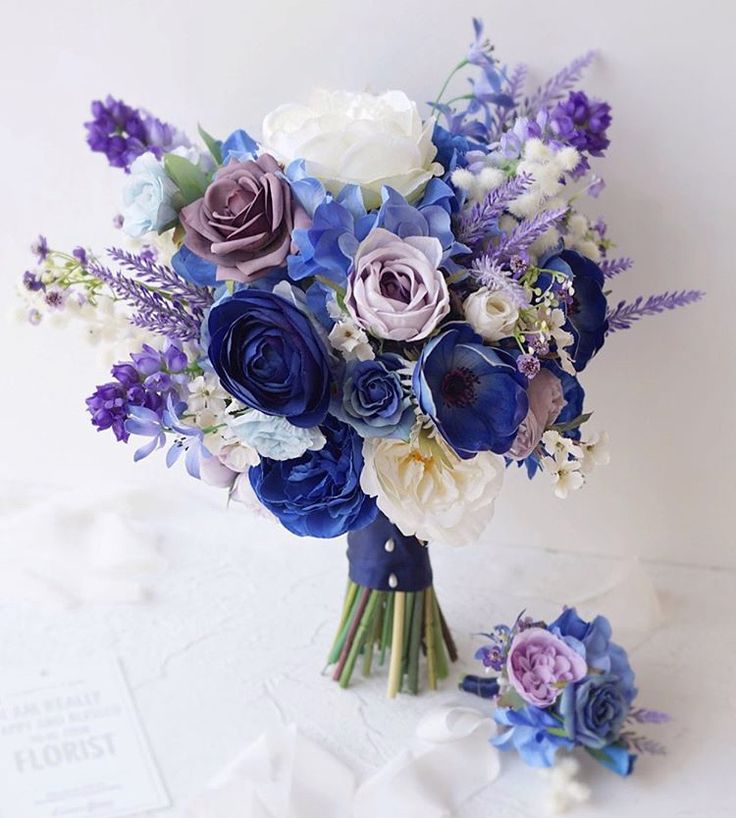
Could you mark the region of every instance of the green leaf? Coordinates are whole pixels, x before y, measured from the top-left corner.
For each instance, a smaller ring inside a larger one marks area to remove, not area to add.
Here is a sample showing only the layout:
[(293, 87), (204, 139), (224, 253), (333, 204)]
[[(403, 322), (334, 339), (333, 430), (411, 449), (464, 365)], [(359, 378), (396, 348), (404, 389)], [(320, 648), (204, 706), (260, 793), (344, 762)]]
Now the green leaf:
[(582, 414), (567, 422), (553, 425), (549, 428), (560, 433), (573, 430), (577, 428), (589, 420), (592, 415), (592, 412)]
[(182, 195), (184, 206), (202, 197), (209, 184), (208, 177), (195, 165), (185, 158), (169, 153), (164, 156), (164, 169), (177, 186)]
[(204, 142), (217, 165), (222, 165), (222, 156), (221, 143), (213, 137), (198, 124), (198, 131), (200, 136)]

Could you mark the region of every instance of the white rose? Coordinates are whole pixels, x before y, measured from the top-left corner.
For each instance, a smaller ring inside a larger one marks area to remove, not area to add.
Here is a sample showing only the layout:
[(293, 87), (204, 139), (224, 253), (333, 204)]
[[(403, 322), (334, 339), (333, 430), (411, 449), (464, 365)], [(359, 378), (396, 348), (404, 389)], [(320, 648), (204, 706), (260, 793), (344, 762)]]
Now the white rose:
[(486, 340), (493, 342), (512, 335), (514, 327), (520, 317), (517, 306), (510, 302), (503, 292), (490, 290), (486, 287), (482, 287), (467, 297), (464, 303), (465, 317), (468, 322), (478, 334)]
[(434, 161), (436, 149), (431, 139), (433, 122), (422, 123), (416, 104), (400, 91), (389, 91), (380, 94), (316, 91), (308, 105), (294, 104), (282, 105), (264, 118), (262, 147), (286, 165), (296, 159), (304, 159), (308, 174), (321, 180), (332, 194), (337, 194), (347, 183), (361, 186), (367, 209), (378, 207), (381, 202), (381, 190), (384, 185), (390, 186), (410, 200), (417, 200), (430, 178), (443, 172), (442, 166)]
[(363, 450), (365, 462), (360, 484), (366, 493), (377, 498), (378, 508), (407, 536), (415, 535), (421, 540), (442, 542), (454, 545), (470, 544), (478, 539), (493, 515), (495, 499), (500, 492), (504, 471), (504, 459), (489, 452), (482, 452), (467, 460), (460, 459), (436, 438), (430, 438), (425, 431), (414, 435), (409, 442), (391, 439), (365, 439)]

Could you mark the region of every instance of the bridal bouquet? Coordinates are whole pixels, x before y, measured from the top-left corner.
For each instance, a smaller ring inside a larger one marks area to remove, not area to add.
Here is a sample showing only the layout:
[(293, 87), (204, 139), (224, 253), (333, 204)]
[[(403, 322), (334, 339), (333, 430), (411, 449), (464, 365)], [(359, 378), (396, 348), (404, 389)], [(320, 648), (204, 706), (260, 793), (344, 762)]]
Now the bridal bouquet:
[[(697, 300), (699, 291), (671, 292), (629, 302), (610, 300), (611, 281), (632, 263), (615, 255), (604, 221), (589, 219), (578, 207), (605, 186), (590, 164), (609, 147), (610, 106), (575, 88), (593, 53), (585, 55), (533, 92), (525, 93), (525, 69), (501, 66), (476, 20), (475, 39), (425, 114), (402, 92), (317, 91), (308, 103), (282, 105), (264, 117), (259, 140), (238, 129), (220, 141), (199, 128), (199, 144), (169, 124), (111, 97), (93, 103), (86, 141), (122, 172), (121, 245), (99, 253), (84, 245), (67, 252), (51, 249), (42, 236), (35, 246), (39, 267), (24, 274), (23, 286), (29, 320), (79, 318), (92, 341), (111, 340), (129, 351), (85, 402), (93, 425), (124, 443), (136, 440), (136, 461), (164, 448), (168, 467), (183, 455), (189, 473), (268, 513), (300, 537), (349, 537), (350, 584), (330, 660), (337, 680), (347, 685), (358, 657), (369, 672), (375, 649), (382, 663), (390, 652), (389, 691), (418, 690), (420, 657), (425, 655), (429, 684), (444, 676), (455, 649), (434, 593), (426, 542), (469, 543), (477, 540), (490, 520), (508, 465), (545, 475), (560, 499), (581, 488), (595, 465), (608, 461), (606, 436), (583, 434), (587, 412), (580, 376), (611, 335), (640, 318)], [(464, 92), (448, 98), (453, 79), (464, 69), (472, 73)]]

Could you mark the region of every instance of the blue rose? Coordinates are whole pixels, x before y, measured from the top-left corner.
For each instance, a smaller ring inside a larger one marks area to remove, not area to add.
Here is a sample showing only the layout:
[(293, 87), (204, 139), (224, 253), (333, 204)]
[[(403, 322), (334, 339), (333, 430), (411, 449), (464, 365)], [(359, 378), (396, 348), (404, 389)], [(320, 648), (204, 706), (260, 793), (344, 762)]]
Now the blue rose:
[(505, 351), (484, 345), (481, 338), (465, 323), (448, 324), (445, 331), (428, 342), (421, 353), (413, 374), (413, 388), (421, 408), (436, 424), (448, 444), (463, 458), (469, 458), (482, 450), (502, 454), (509, 450), (521, 423), (528, 413), (527, 380), (517, 369), (513, 357)]
[(621, 680), (612, 674), (589, 675), (583, 681), (565, 686), (559, 701), (559, 708), (566, 734), (576, 742), (593, 749), (600, 749), (616, 741), (630, 708), (630, 704)]
[(574, 291), (572, 302), (567, 309), (567, 327), (574, 337), (574, 343), (567, 349), (578, 372), (583, 370), (589, 361), (603, 346), (608, 328), (607, 312), (608, 308), (606, 297), (603, 292), (604, 276), (600, 268), (591, 260), (572, 250), (565, 250), (540, 262), (541, 267), (561, 272), (571, 278)]
[(264, 458), (249, 471), (250, 482), (260, 502), (277, 517), (288, 530), (297, 535), (327, 538), (340, 536), (348, 531), (364, 527), (373, 521), (377, 514), (376, 500), (366, 495), (360, 487), (360, 475), (363, 467), (362, 440), (352, 428), (336, 419), (329, 417), (321, 429), (326, 439), (325, 445), (317, 451), (308, 451), (298, 459), (281, 461)]
[(559, 748), (571, 749), (575, 744), (570, 738), (549, 732), (549, 728), (559, 731), (560, 722), (547, 711), (533, 706), (528, 706), (518, 710), (500, 707), (494, 711), (495, 722), (509, 728), (495, 737), (492, 741), (493, 745), (503, 750), (516, 749), (525, 763), (535, 767), (549, 767), (553, 765), (556, 753)]
[(267, 414), (283, 416), (296, 426), (309, 427), (319, 425), (324, 419), (329, 405), (332, 381), (326, 349), (309, 320), (294, 304), (271, 292), (248, 288), (218, 302), (211, 310), (208, 319), (209, 342), (208, 356), (225, 389), (244, 404)]
[(387, 354), (374, 360), (351, 362), (347, 364), (341, 395), (335, 397), (331, 412), (357, 430), (362, 437), (390, 437), (407, 439), (415, 417), (409, 399), (401, 383), (399, 371), (407, 365), (399, 356)]

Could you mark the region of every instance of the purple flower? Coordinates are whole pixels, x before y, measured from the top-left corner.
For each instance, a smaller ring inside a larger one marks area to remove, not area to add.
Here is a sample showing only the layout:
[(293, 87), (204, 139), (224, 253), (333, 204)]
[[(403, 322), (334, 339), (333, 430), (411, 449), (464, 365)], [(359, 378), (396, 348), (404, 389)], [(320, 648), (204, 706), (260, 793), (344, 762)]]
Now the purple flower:
[(534, 378), (539, 373), (540, 367), (539, 359), (535, 355), (527, 354), (522, 354), (517, 359), (517, 369), (530, 380)]
[(612, 121), (609, 104), (601, 101), (590, 100), (583, 91), (572, 91), (567, 99), (557, 104), (550, 114), (549, 128), (557, 138), (590, 155), (601, 156), (610, 143), (606, 132)]
[(83, 267), (87, 261), (87, 252), (83, 247), (79, 246), (73, 249), (72, 254), (78, 261)]
[(23, 277), (23, 286), (30, 291), (38, 291), (44, 288), (44, 286), (37, 273), (29, 271), (25, 271)]
[(114, 365), (111, 371), (114, 380), (98, 387), (86, 401), (87, 408), (92, 417), (92, 422), (99, 430), (112, 429), (118, 441), (127, 442), (129, 435), (128, 420), (134, 407), (144, 409), (156, 417), (161, 418), (167, 399), (176, 393), (177, 381), (183, 377), (182, 372), (186, 367), (187, 359), (182, 350), (174, 344), (169, 344), (162, 353), (145, 344), (141, 352), (131, 354), (131, 362), (121, 362)]
[(39, 235), (36, 241), (31, 246), (31, 252), (36, 255), (38, 263), (42, 263), (47, 257), (49, 253), (49, 249), (46, 237), (42, 235)]
[(282, 176), (280, 166), (270, 154), (263, 154), (257, 160), (231, 163), (219, 170), (201, 198), (186, 206), (179, 215), (186, 235), (184, 244), (202, 259), (218, 265), (218, 280), (228, 279), (249, 283), (263, 276), (284, 263), (292, 247), (291, 235), (294, 228), (305, 227), (308, 220), (305, 212), (293, 197), (289, 184)]
[(129, 106), (122, 101), (109, 96), (104, 101), (98, 100), (91, 103), (92, 120), (85, 123), (88, 144), (93, 151), (105, 154), (111, 166), (123, 168), (127, 171), (135, 158), (147, 151), (153, 152), (157, 158), (179, 146), (189, 146), (188, 140), (173, 127), (142, 111)]
[(538, 707), (544, 708), (553, 704), (560, 694), (562, 687), (560, 683), (576, 682), (586, 676), (587, 666), (584, 658), (561, 639), (543, 628), (529, 628), (517, 634), (512, 642), (508, 655), (507, 670), (510, 682), (522, 698), (527, 702)]

